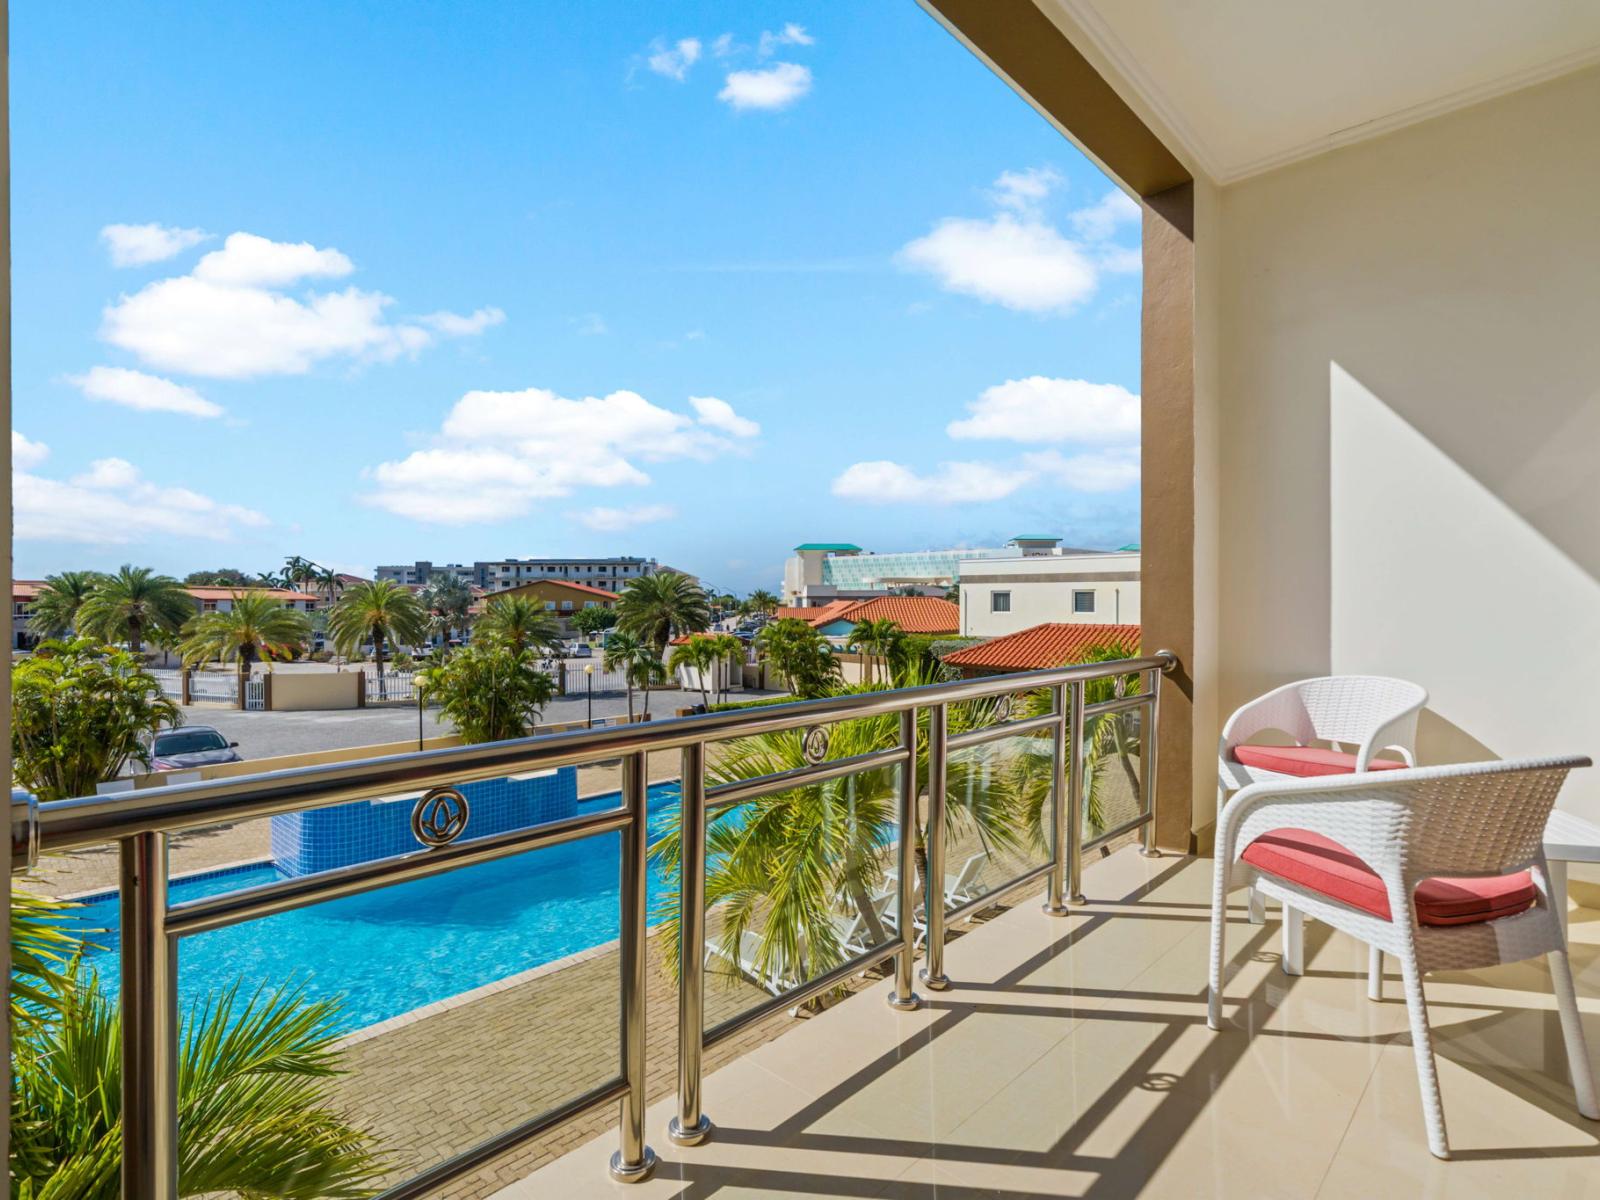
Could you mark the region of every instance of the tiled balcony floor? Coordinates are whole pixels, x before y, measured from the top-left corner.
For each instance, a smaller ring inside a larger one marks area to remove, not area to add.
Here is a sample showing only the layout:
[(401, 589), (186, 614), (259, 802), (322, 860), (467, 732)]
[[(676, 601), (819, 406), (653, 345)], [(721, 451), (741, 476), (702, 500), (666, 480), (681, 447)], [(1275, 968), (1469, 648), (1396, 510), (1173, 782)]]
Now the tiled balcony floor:
[[(1230, 932), (1235, 973), (1227, 988), (1229, 1029), (1215, 1034), (1204, 1027), (1209, 860), (1144, 859), (1125, 849), (1085, 872), (1090, 906), (1058, 920), (1024, 903), (949, 944), (946, 969), (957, 985), (914, 1014), (896, 1014), (883, 1003), (888, 984), (876, 985), (706, 1078), (703, 1094), (717, 1133), (702, 1147), (678, 1150), (664, 1136), (673, 1100), (652, 1106), (646, 1135), (663, 1161), (652, 1181), (631, 1188), (609, 1183), (605, 1173), (615, 1134), (589, 1143), (499, 1194), (507, 1199), (606, 1196), (748, 1200), (754, 1197), (1222, 1197), (1575, 1197), (1600, 1195), (1600, 1125), (1580, 1119), (1573, 1107), (1547, 973), (1538, 963), (1433, 977), (1427, 983), (1454, 1160), (1440, 1163), (1427, 1152), (1397, 970), (1382, 1004), (1365, 999), (1365, 949), (1321, 925), (1307, 923), (1307, 974), (1291, 979), (1278, 968), (1279, 923), (1250, 927), (1239, 910)], [(1592, 1055), (1600, 1050), (1600, 912), (1573, 912), (1573, 957)]]

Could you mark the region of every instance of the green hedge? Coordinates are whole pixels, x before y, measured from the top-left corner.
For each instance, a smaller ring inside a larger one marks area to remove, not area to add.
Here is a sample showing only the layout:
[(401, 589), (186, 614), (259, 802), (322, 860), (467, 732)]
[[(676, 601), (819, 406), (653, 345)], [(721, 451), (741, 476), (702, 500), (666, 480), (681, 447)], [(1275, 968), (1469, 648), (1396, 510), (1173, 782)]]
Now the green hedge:
[(762, 707), (798, 702), (797, 698), (792, 696), (770, 697), (746, 701), (713, 704), (709, 707), (708, 712), (720, 712)]

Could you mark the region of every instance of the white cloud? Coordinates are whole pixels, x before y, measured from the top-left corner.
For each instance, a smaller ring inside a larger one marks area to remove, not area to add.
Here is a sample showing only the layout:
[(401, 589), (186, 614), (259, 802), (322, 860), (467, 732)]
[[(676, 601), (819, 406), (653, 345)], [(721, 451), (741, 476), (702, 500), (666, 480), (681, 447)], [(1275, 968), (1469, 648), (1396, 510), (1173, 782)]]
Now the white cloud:
[(343, 253), (306, 244), (277, 243), (247, 233), (230, 234), (222, 250), (205, 255), (191, 274), (157, 280), (105, 309), (100, 336), (155, 368), (214, 378), (246, 378), (264, 375), (305, 373), (324, 360), (335, 358), (387, 361), (422, 351), (442, 336), (471, 336), (505, 319), (500, 309), (483, 308), (467, 316), (442, 311), (411, 320), (390, 321), (385, 313), (394, 302), (383, 293), (352, 287), (336, 292), (308, 292), (297, 298), (277, 289), (300, 280), (344, 276), (354, 267)]
[(731, 72), (726, 77), (724, 88), (718, 94), (718, 98), (736, 109), (780, 110), (796, 102), (811, 90), (812, 75), (808, 67), (780, 61), (767, 68)]
[(1097, 241), (1109, 239), (1124, 225), (1138, 223), (1141, 219), (1141, 210), (1138, 204), (1118, 189), (1113, 189), (1095, 204), (1075, 211), (1068, 216), (1075, 232), (1082, 238)]
[(381, 463), (366, 473), (376, 485), (364, 501), (400, 515), (440, 523), (494, 521), (527, 514), (538, 500), (570, 495), (579, 488), (643, 485), (651, 480), (635, 463), (687, 458), (706, 461), (734, 449), (748, 423), (722, 401), (701, 396), (694, 405), (697, 418), (652, 404), (634, 391), (617, 391), (602, 397), (566, 398), (546, 389), (532, 388), (517, 392), (470, 391), (450, 409), (432, 446), (395, 461)]
[(738, 415), (729, 403), (714, 397), (690, 397), (689, 402), (697, 414), (700, 424), (738, 438), (751, 438), (759, 435), (761, 426), (756, 422)]
[(208, 253), (199, 260), (192, 273), (195, 278), (211, 283), (235, 286), (284, 286), (305, 278), (341, 278), (353, 272), (355, 266), (347, 256), (335, 249), (320, 249), (308, 243), (281, 243), (249, 233), (235, 232), (227, 238), (222, 249)]
[(14, 429), (11, 434), (12, 469), (19, 471), (31, 469), (43, 463), (49, 457), (49, 447), (44, 443), (32, 440)]
[(101, 239), (107, 245), (113, 267), (139, 266), (164, 260), (208, 239), (210, 235), (199, 229), (168, 227), (155, 223), (137, 225), (113, 224), (103, 227), (100, 232)]
[(1084, 380), (1031, 376), (988, 387), (968, 407), (968, 416), (947, 425), (946, 434), (955, 439), (1001, 439), (1036, 444), (1042, 442), (1078, 442), (1098, 444), (1138, 441), (1140, 433), (1140, 398), (1119, 385), (1090, 383)]
[(879, 460), (853, 464), (833, 481), (831, 491), (838, 497), (874, 503), (954, 504), (998, 500), (1010, 495), (1031, 480), (1031, 475), (1008, 464), (980, 462), (945, 462), (932, 474), (922, 475), (896, 462)]
[(1040, 476), (1054, 479), (1077, 491), (1088, 492), (1105, 492), (1118, 491), (1137, 485), (1140, 479), (1140, 449), (1136, 446), (1125, 446), (1089, 453), (1066, 456), (1054, 450), (1025, 455), (1024, 460), (1030, 470), (1037, 472)]
[(718, 58), (726, 58), (742, 49), (736, 42), (734, 36), (731, 32), (725, 32), (714, 39), (711, 45), (711, 53)]
[(1004, 171), (996, 180), (989, 194), (996, 204), (1014, 211), (1034, 212), (1062, 181), (1060, 173), (1051, 167), (1035, 167), (1019, 171)]
[(15, 537), (23, 539), (123, 545), (155, 536), (225, 541), (232, 539), (240, 528), (264, 526), (269, 523), (261, 513), (241, 506), (222, 503), (186, 488), (160, 486), (147, 481), (133, 465), (117, 457), (95, 461), (88, 471), (64, 481), (18, 472), (14, 476)]
[(931, 233), (904, 246), (897, 257), (904, 266), (933, 275), (945, 290), (965, 294), (1015, 310), (1040, 313), (1066, 311), (1092, 294), (1098, 282), (1095, 266), (1083, 249), (1043, 221), (1002, 212), (989, 219), (946, 218)]
[(669, 47), (659, 40), (652, 47), (652, 52), (646, 61), (649, 69), (658, 74), (681, 82), (685, 80), (690, 69), (701, 56), (702, 47), (699, 39), (691, 37), (682, 39)]
[(655, 504), (620, 508), (614, 507), (596, 507), (569, 514), (577, 521), (589, 529), (601, 532), (619, 532), (644, 524), (671, 519), (677, 515), (677, 511), (672, 505)]
[(790, 21), (779, 32), (764, 31), (760, 36), (758, 43), (758, 55), (763, 58), (769, 57), (779, 47), (788, 45), (797, 46), (812, 46), (815, 42), (815, 38), (808, 34), (803, 27)]
[(497, 307), (483, 307), (465, 316), (458, 314), (442, 311), (417, 318), (418, 322), (444, 335), (455, 337), (476, 336), (488, 328), (502, 324), (506, 318), (505, 312)]
[(596, 313), (589, 313), (576, 323), (576, 332), (581, 336), (601, 336), (610, 333), (609, 327), (600, 314)]
[(96, 365), (83, 375), (69, 376), (67, 380), (90, 398), (146, 412), (167, 412), (202, 418), (216, 418), (226, 411), (219, 405), (206, 399), (193, 389), (166, 379), (129, 369)]

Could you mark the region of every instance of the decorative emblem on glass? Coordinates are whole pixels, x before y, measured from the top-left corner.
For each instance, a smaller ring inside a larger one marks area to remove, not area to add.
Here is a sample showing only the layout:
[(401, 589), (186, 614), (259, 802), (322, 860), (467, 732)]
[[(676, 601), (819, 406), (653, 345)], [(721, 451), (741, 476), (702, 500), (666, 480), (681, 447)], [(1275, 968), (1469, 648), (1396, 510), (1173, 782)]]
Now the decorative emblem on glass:
[(804, 736), (802, 747), (803, 758), (809, 765), (816, 765), (824, 761), (827, 756), (831, 734), (826, 726), (816, 726), (807, 730)]
[(1007, 722), (1011, 719), (1014, 703), (1013, 695), (1006, 694), (997, 698), (994, 709), (994, 718), (996, 724)]
[(416, 804), (411, 815), (411, 829), (416, 840), (424, 846), (439, 847), (451, 843), (466, 829), (470, 814), (470, 807), (463, 794), (454, 788), (440, 787), (429, 790)]

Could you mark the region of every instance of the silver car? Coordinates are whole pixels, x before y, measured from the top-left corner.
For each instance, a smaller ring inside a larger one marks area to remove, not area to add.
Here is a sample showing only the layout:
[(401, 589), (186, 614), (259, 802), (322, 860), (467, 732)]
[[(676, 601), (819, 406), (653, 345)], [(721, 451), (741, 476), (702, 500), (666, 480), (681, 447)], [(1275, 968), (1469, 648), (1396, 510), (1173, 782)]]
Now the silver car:
[(238, 743), (229, 741), (215, 728), (206, 726), (185, 726), (156, 733), (152, 746), (152, 768), (156, 771), (188, 769), (210, 765), (244, 761), (237, 751)]

